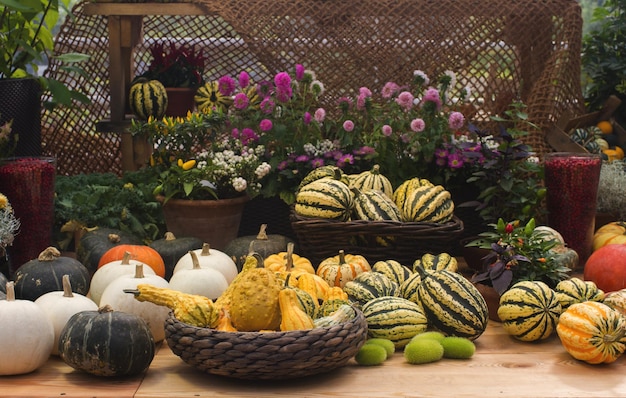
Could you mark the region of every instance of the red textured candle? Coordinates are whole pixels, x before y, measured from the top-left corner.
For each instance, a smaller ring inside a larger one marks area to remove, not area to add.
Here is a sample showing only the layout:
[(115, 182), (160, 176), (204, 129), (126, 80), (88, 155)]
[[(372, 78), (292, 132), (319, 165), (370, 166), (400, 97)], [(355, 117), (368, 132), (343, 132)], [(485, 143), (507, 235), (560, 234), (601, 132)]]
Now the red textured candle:
[(602, 162), (600, 154), (578, 153), (566, 153), (559, 152), (547, 154), (544, 159), (545, 177), (545, 183), (547, 190), (548, 225), (561, 233), (568, 247), (573, 249), (579, 254), (579, 266), (583, 266), (592, 251), (592, 242), (594, 230), (598, 186)]
[(11, 274), (26, 262), (38, 257), (39, 253), (52, 244), (52, 230), (54, 222), (54, 189), (56, 169), (54, 157), (24, 157), (5, 159), (0, 164), (0, 191), (7, 196), (21, 225), (11, 248)]

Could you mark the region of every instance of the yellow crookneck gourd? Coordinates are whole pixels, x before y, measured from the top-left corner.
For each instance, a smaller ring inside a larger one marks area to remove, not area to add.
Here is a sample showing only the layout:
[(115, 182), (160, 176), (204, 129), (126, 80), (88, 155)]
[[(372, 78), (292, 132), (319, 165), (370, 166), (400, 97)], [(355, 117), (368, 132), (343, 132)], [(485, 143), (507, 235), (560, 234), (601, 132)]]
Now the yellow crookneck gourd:
[(299, 305), (296, 290), (289, 288), (283, 288), (278, 295), (278, 299), (281, 315), (280, 330), (283, 331), (304, 330), (311, 329), (315, 327), (312, 317), (307, 314)]
[(232, 325), (239, 331), (278, 330), (281, 318), (278, 300), (278, 294), (282, 286), (274, 271), (262, 267), (263, 259), (256, 253), (251, 253), (247, 257), (241, 271), (231, 283), (228, 288), (215, 302), (218, 311), (223, 307), (229, 308)]
[(175, 317), (180, 321), (194, 326), (203, 327), (207, 327), (216, 323), (218, 318), (218, 314), (215, 309), (214, 304), (210, 299), (204, 296), (189, 294), (167, 288), (158, 287), (148, 284), (139, 284), (136, 289), (125, 289), (124, 292), (133, 294), (138, 301), (149, 302), (170, 308), (173, 312)]

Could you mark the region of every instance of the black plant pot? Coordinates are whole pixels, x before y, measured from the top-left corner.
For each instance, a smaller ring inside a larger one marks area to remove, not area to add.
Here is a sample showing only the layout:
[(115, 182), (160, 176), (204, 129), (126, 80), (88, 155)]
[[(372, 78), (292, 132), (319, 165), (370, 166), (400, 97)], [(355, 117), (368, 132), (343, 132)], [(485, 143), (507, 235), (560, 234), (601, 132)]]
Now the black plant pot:
[(13, 119), (12, 128), (11, 139), (15, 140), (15, 136), (19, 133), (16, 150), (13, 156), (41, 156), (41, 86), (38, 80), (34, 78), (25, 78), (23, 79), (0, 79), (0, 126)]

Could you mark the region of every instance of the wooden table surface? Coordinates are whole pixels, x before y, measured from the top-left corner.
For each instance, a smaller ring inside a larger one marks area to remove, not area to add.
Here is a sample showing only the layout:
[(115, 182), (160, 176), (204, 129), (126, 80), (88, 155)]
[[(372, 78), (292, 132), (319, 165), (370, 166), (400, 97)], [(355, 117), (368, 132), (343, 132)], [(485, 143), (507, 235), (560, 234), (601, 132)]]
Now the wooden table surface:
[(329, 373), (296, 380), (264, 382), (243, 381), (201, 373), (174, 355), (165, 343), (160, 344), (153, 362), (145, 374), (129, 378), (101, 378), (73, 370), (57, 357), (52, 357), (43, 367), (28, 375), (0, 377), (0, 397), (143, 397), (310, 397), (378, 397), (382, 398), (411, 397), (620, 397), (626, 396), (626, 356), (609, 365), (592, 366), (575, 360), (565, 352), (556, 336), (542, 343), (525, 343), (514, 340), (503, 331), (499, 323), (491, 321), (485, 333), (476, 340), (477, 352), (471, 360), (446, 359), (427, 365), (411, 365), (405, 362), (402, 353), (398, 352), (381, 366), (362, 367), (353, 362), (342, 368)]

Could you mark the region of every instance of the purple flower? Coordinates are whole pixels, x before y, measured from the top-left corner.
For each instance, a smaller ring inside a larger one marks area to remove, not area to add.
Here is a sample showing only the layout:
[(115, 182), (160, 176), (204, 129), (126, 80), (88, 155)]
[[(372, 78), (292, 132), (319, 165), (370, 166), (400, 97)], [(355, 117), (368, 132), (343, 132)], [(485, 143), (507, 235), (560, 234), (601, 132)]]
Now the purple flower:
[(393, 130), (391, 126), (385, 124), (385, 125), (382, 126), (382, 132), (384, 136), (389, 137), (393, 132)]
[(345, 120), (343, 124), (343, 128), (346, 132), (350, 132), (353, 131), (354, 127), (355, 127), (354, 122), (350, 120)]
[(399, 85), (394, 82), (387, 82), (383, 87), (381, 93), (382, 97), (386, 99), (392, 98), (395, 94), (399, 88)]
[(231, 132), (231, 136), (236, 139), (240, 137), (239, 129), (235, 128), (233, 128)]
[(367, 101), (369, 97), (362, 95), (357, 96), (356, 107), (359, 110), (364, 110), (366, 107)]
[(311, 166), (314, 168), (318, 168), (324, 166), (325, 162), (324, 163), (324, 159), (320, 158), (315, 158), (311, 160)]
[(360, 87), (359, 90), (359, 96), (362, 96), (368, 98), (372, 96), (372, 92), (366, 87)]
[(276, 90), (276, 99), (281, 102), (288, 102), (291, 98), (293, 93), (292, 90), (291, 86), (286, 86), (288, 87), (277, 87)]
[(415, 132), (423, 132), (426, 126), (424, 120), (420, 118), (416, 118), (411, 121), (410, 126), (411, 130)]
[(248, 96), (244, 93), (237, 93), (234, 98), (234, 102), (233, 103), (236, 109), (241, 110), (245, 109), (247, 108), (249, 104), (249, 100)]
[(238, 77), (239, 86), (242, 88), (246, 88), (250, 83), (250, 77), (248, 73), (244, 71), (241, 71)]
[(321, 123), (323, 123), (325, 119), (326, 115), (326, 112), (324, 108), (319, 108), (315, 111), (314, 116), (314, 118), (316, 122)]
[(218, 81), (218, 89), (221, 94), (225, 96), (230, 96), (234, 93), (236, 86), (236, 84), (233, 78), (229, 76), (222, 76)]
[(249, 128), (244, 128), (241, 133), (241, 140), (243, 145), (248, 145), (249, 143), (258, 141), (259, 137), (253, 129)]
[(463, 159), (461, 155), (456, 153), (455, 153), (448, 155), (448, 166), (453, 169), (457, 169), (463, 167)]
[(400, 139), (403, 143), (407, 143), (410, 142), (410, 138), (408, 134), (405, 133), (400, 135)]
[(291, 78), (288, 73), (284, 72), (280, 72), (274, 76), (274, 83), (277, 89), (284, 89), (291, 88)]
[(301, 81), (304, 77), (305, 69), (303, 65), (301, 64), (296, 64), (295, 69), (295, 74), (296, 80)]
[(260, 130), (264, 132), (270, 131), (272, 129), (273, 125), (272, 121), (268, 119), (264, 119), (260, 121), (259, 126)]
[(284, 170), (288, 167), (288, 163), (289, 164), (287, 160), (283, 160), (277, 165), (277, 169), (280, 171)]
[(309, 156), (305, 155), (300, 155), (295, 158), (295, 162), (301, 163), (308, 162), (309, 160)]
[(305, 125), (309, 125), (311, 122), (312, 117), (310, 113), (309, 112), (305, 112), (303, 118), (303, 122)]
[(431, 102), (435, 104), (438, 111), (441, 108), (442, 104), (438, 89), (432, 88), (427, 89), (424, 95), (423, 100), (425, 102)]
[(411, 93), (407, 91), (404, 91), (400, 93), (396, 99), (396, 102), (403, 110), (408, 111), (412, 108), (413, 104), (414, 97)]
[(259, 106), (261, 111), (266, 114), (269, 114), (273, 113), (275, 107), (275, 103), (271, 98), (267, 97), (262, 100)]
[(271, 82), (267, 81), (263, 81), (257, 84), (257, 93), (260, 97), (265, 98), (266, 98), (272, 95), (273, 89)]
[(375, 148), (368, 146), (363, 146), (353, 151), (354, 154), (360, 156), (375, 154), (376, 152)]
[(353, 155), (349, 154), (344, 154), (339, 158), (337, 162), (337, 166), (341, 168), (345, 167), (345, 165), (350, 164), (354, 164), (354, 159)]
[(453, 130), (457, 130), (462, 128), (464, 124), (465, 119), (463, 114), (459, 112), (452, 112), (449, 117), (449, 127)]

